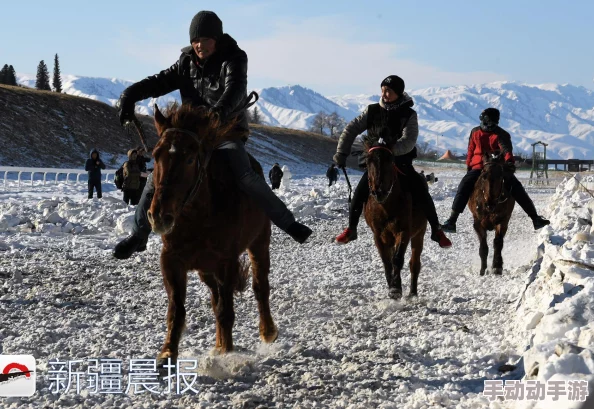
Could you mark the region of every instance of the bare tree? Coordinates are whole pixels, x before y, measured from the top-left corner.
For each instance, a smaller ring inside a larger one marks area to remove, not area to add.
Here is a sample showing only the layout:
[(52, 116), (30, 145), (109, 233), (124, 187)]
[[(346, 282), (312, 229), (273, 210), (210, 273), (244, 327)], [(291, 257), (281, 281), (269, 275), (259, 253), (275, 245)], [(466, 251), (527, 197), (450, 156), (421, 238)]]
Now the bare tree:
[(314, 132), (318, 132), (322, 135), (324, 135), (324, 130), (328, 125), (328, 115), (321, 111), (313, 118), (313, 119), (310, 130)]
[(337, 139), (340, 134), (343, 130), (346, 125), (346, 121), (340, 116), (335, 112), (327, 116), (327, 126), (330, 132), (330, 138)]
[(431, 148), (428, 142), (424, 141), (425, 142), (420, 142), (416, 144), (417, 151), (417, 155), (419, 158), (428, 159), (434, 159), (437, 157), (438, 153), (434, 148)]

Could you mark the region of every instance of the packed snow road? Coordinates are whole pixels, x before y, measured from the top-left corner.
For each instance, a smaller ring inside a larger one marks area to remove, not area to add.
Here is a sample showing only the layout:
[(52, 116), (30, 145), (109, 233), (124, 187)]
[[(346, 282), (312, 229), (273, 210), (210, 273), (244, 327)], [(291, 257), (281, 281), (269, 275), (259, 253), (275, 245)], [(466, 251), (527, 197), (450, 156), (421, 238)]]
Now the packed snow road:
[[(460, 218), (452, 249), (441, 249), (426, 237), (417, 299), (398, 301), (389, 300), (382, 266), (368, 228), (363, 221), (357, 241), (341, 247), (330, 240), (345, 227), (347, 202), (344, 182), (328, 191), (324, 177), (298, 179), (281, 195), (299, 217), (315, 229), (313, 238), (301, 247), (275, 228), (272, 242), (271, 309), (280, 331), (276, 343), (262, 346), (258, 336), (256, 305), (251, 288), (235, 300), (234, 353), (224, 356), (212, 356), (215, 325), (208, 291), (195, 274), (190, 277), (187, 299), (187, 327), (180, 345), (180, 357), (198, 360), (197, 393), (173, 394), (91, 394), (83, 378), (79, 395), (74, 384), (68, 392), (50, 393), (49, 359), (121, 358), (125, 370), (131, 358), (155, 358), (163, 342), (167, 301), (159, 270), (160, 239), (152, 235), (147, 251), (125, 262), (112, 259), (110, 250), (130, 224), (131, 210), (110, 191), (101, 202), (84, 200), (85, 186), (61, 186), (22, 193), (0, 193), (0, 223), (0, 354), (34, 354), (38, 367), (37, 393), (31, 398), (0, 398), (3, 408), (80, 407), (133, 408), (186, 407), (255, 407), (452, 408), (482, 408), (490, 405), (480, 394), (485, 379), (502, 378), (499, 366), (517, 361), (521, 342), (509, 326), (527, 266), (534, 256), (536, 239), (530, 220), (516, 207), (504, 245), (504, 276), (479, 276), (478, 242), (471, 227), (471, 215), (466, 211)], [(456, 185), (436, 185), (431, 188), (442, 220), (447, 217)], [(545, 209), (548, 193), (531, 193), (539, 210)], [(408, 267), (403, 271), (404, 292), (408, 293)]]

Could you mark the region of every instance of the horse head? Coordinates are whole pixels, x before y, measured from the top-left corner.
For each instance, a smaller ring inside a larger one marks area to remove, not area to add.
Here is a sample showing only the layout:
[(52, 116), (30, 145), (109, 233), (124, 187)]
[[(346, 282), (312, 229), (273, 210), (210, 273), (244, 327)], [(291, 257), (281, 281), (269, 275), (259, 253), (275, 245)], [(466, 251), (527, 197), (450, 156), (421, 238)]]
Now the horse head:
[(365, 145), (366, 155), (366, 160), (369, 182), (370, 193), (379, 204), (384, 203), (392, 192), (397, 181), (396, 167), (394, 163), (394, 156), (390, 148), (380, 140), (380, 143), (369, 145)]
[(147, 215), (154, 232), (158, 234), (165, 234), (170, 233), (174, 226), (177, 218), (186, 204), (192, 202), (199, 190), (204, 187), (207, 176), (207, 169), (211, 155), (215, 148), (223, 142), (228, 135), (233, 123), (222, 126), (218, 115), (210, 113), (203, 107), (194, 107), (187, 105), (171, 108), (166, 112), (167, 116), (163, 115), (155, 104), (154, 122), (160, 138), (153, 151), (154, 162), (153, 181), (155, 189), (153, 200)]
[(483, 170), (481, 176), (482, 194), (486, 210), (492, 212), (498, 205), (507, 201), (510, 196), (509, 188), (504, 184), (510, 173), (514, 170), (505, 163), (503, 154), (499, 152), (491, 152), (483, 155)]

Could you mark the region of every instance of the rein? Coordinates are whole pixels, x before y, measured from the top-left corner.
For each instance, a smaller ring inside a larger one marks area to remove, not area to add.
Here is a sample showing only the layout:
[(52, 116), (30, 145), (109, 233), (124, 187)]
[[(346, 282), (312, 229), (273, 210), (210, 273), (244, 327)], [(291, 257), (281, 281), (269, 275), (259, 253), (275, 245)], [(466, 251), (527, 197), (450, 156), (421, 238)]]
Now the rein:
[[(391, 185), (387, 195), (386, 196), (384, 200), (380, 201), (377, 199), (377, 195), (373, 192), (370, 185), (370, 190), (372, 195), (378, 204), (382, 204), (385, 203), (391, 194), (394, 186), (395, 180), (394, 180)], [(384, 146), (376, 146), (376, 147), (369, 148), (368, 153), (370, 153), (376, 150), (385, 150), (389, 152), (393, 155), (392, 151), (388, 148)], [(396, 172), (404, 176), (405, 174), (398, 167), (395, 163), (393, 163), (393, 167)]]

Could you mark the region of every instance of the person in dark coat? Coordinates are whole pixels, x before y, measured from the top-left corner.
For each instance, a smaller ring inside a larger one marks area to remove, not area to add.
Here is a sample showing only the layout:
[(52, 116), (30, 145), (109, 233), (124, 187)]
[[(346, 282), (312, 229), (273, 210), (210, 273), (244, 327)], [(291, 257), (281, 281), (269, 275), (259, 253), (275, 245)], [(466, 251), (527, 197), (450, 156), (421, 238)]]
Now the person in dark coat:
[(102, 160), (100, 158), (99, 153), (96, 148), (90, 151), (89, 159), (86, 160), (85, 169), (88, 173), (88, 198), (91, 199), (93, 198), (93, 190), (96, 190), (97, 194), (97, 198), (102, 198), (101, 177), (101, 169), (105, 169), (106, 167)]
[[(224, 123), (232, 119), (236, 120), (236, 132), (243, 137), (241, 141), (228, 141), (217, 147), (216, 155), (229, 164), (229, 168), (240, 190), (252, 198), (266, 214), (273, 223), (299, 243), (304, 243), (312, 233), (311, 229), (295, 220), (294, 216), (286, 206), (272, 191), (264, 179), (259, 176), (252, 168), (244, 144), (249, 135), (249, 130), (245, 107), (247, 102), (247, 56), (234, 39), (223, 31), (223, 24), (217, 15), (210, 11), (201, 11), (194, 16), (190, 25), (189, 34), (190, 45), (182, 49), (179, 59), (169, 68), (134, 84), (124, 90), (118, 102), (118, 114), (122, 125), (134, 120), (135, 103), (150, 97), (158, 97), (179, 89), (183, 104), (206, 107)], [(144, 251), (151, 229), (147, 214), (154, 192), (154, 185), (150, 174), (136, 211), (133, 233), (115, 246), (113, 256), (120, 259), (129, 258), (135, 251)]]
[(138, 163), (137, 152), (136, 150), (128, 150), (128, 160), (123, 165), (123, 172), (124, 178), (122, 190), (123, 190), (123, 199), (126, 204), (130, 204), (134, 206), (139, 203), (141, 192), (140, 188), (141, 182), (141, 171)]
[[(412, 164), (413, 159), (417, 157), (416, 144), (418, 136), (418, 125), (417, 114), (412, 108), (414, 103), (411, 97), (404, 92), (405, 86), (404, 82), (400, 77), (393, 75), (384, 79), (381, 84), (381, 97), (379, 103), (369, 105), (362, 114), (350, 122), (345, 128), (339, 139), (337, 151), (333, 158), (338, 167), (344, 168), (353, 143), (358, 135), (366, 131), (365, 143), (372, 145), (382, 140), (386, 145), (391, 147), (395, 163), (404, 175), (402, 179), (403, 189), (407, 189), (411, 193), (414, 204), (421, 207), (431, 227), (431, 239), (439, 243), (440, 247), (446, 248), (451, 247), (451, 242), (445, 235), (440, 225), (434, 203), (428, 190), (428, 186), (423, 177), (416, 172)], [(357, 226), (365, 204), (369, 197), (369, 186), (367, 170), (365, 171), (355, 190), (349, 213), (349, 225), (336, 239), (337, 243), (344, 244), (357, 239)], [(359, 163), (365, 164), (363, 157)]]
[[(453, 203), (450, 217), (442, 226), (443, 230), (447, 232), (456, 233), (456, 224), (458, 217), (464, 210), (468, 202), (483, 168), (483, 155), (498, 152), (504, 155), (504, 160), (511, 166), (515, 167), (511, 138), (510, 134), (498, 126), (500, 118), (500, 111), (495, 108), (487, 108), (479, 116), (480, 126), (473, 128), (470, 133), (466, 164), (467, 164), (467, 173), (460, 183)], [(535, 230), (539, 229), (551, 223), (537, 214), (537, 210), (523, 186), (512, 173), (505, 182), (510, 188), (511, 194), (518, 204), (531, 219)]]
[(151, 158), (145, 157), (146, 152), (143, 147), (140, 146), (136, 148), (137, 154), (137, 163), (141, 173), (140, 180), (140, 186), (139, 190), (141, 194), (146, 184), (148, 175), (147, 168), (147, 164), (151, 162)]
[(326, 174), (327, 179), (328, 177), (329, 183), (328, 187), (332, 186), (332, 184), (337, 182), (339, 175), (339, 171), (337, 167), (336, 168), (336, 164), (332, 163), (330, 167), (328, 169), (326, 173)]
[(284, 174), (279, 164), (275, 163), (269, 172), (269, 179), (271, 183), (272, 187), (272, 190), (278, 189), (280, 186), (281, 181)]

